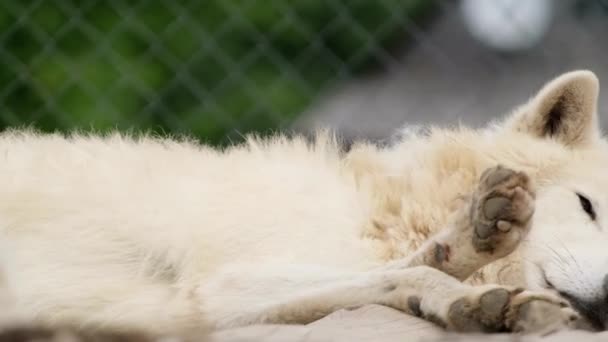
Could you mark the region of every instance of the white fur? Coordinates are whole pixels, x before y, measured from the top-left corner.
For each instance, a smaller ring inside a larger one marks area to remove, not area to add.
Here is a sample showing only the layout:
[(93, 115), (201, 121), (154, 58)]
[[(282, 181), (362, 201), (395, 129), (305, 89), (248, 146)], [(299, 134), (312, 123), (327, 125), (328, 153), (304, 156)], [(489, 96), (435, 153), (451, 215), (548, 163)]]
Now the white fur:
[[(449, 216), (458, 206), (459, 196), (472, 192), (482, 171), (499, 164), (528, 173), (538, 187), (537, 208), (531, 234), (519, 250), (506, 259), (495, 262), (472, 277), (471, 281), (515, 283), (533, 288), (545, 287), (542, 271), (558, 289), (590, 300), (606, 296), (602, 289), (603, 276), (608, 273), (608, 148), (597, 132), (596, 112), (597, 80), (589, 71), (563, 75), (501, 124), (482, 130), (432, 128), (426, 133), (406, 134), (393, 146), (382, 148), (361, 142), (344, 154), (330, 134), (319, 134), (314, 144), (300, 138), (249, 139), (245, 144), (220, 151), (186, 141), (146, 137), (39, 134), (27, 131), (6, 131), (0, 137), (0, 257), (10, 291), (20, 312), (43, 322), (142, 328), (157, 331), (179, 331), (200, 325), (202, 317), (213, 326), (222, 327), (266, 321), (282, 305), (339, 286), (360, 289), (381, 279), (372, 270), (412, 254), (422, 243), (446, 226)], [(546, 138), (538, 127), (540, 112), (565, 89), (567, 103), (577, 102), (566, 109), (565, 130)], [(592, 222), (581, 209), (574, 191), (582, 191), (594, 201), (599, 220)], [(337, 302), (365, 304), (366, 293), (354, 292), (360, 301), (345, 297)]]

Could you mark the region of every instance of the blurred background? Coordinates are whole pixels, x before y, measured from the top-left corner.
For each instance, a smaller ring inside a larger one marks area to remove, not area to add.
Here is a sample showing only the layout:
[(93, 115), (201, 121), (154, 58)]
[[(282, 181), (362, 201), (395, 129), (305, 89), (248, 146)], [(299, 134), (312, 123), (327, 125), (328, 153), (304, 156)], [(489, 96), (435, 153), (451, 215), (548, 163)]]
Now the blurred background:
[[(443, 125), (462, 123), (478, 125), (500, 115), (529, 98), (544, 82), (562, 72), (582, 67), (595, 71), (603, 82), (608, 84), (608, 0), (259, 0), (40, 0), (0, 1), (0, 128), (28, 125), (47, 131), (78, 129), (105, 131), (113, 129), (188, 134), (207, 142), (220, 145), (239, 141), (245, 133), (284, 130), (307, 132), (319, 126), (331, 126), (346, 138), (382, 139), (403, 124), (433, 123)], [(608, 115), (608, 99), (601, 95), (600, 112)]]

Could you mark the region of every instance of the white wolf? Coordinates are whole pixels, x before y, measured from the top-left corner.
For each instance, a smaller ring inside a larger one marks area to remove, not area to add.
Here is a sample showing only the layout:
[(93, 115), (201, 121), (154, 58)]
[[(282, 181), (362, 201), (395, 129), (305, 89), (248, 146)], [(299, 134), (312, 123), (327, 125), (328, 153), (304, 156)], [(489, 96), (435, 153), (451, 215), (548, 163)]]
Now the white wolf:
[(0, 249), (6, 284), (20, 314), (45, 324), (138, 329), (162, 333), (184, 332), (206, 323), (217, 329), (255, 323), (306, 323), (338, 310), (372, 303), (390, 306), (458, 331), (531, 331), (576, 323), (582, 315), (594, 328), (605, 329), (608, 319), (608, 143), (599, 134), (597, 115), (598, 81), (591, 71), (573, 71), (555, 79), (507, 118), (482, 130), (432, 128), (423, 132), (404, 134), (390, 147), (358, 142), (346, 153), (330, 134), (320, 134), (313, 143), (298, 137), (251, 138), (244, 144), (220, 151), (191, 142), (143, 137), (41, 134), (13, 130), (0, 135)]

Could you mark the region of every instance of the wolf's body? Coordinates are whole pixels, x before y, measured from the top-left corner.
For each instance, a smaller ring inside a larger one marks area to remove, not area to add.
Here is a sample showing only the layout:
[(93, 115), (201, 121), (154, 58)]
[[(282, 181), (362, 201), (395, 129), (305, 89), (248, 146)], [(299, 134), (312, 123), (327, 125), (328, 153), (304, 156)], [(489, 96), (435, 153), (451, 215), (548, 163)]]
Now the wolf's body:
[[(605, 319), (603, 279), (608, 272), (608, 233), (602, 232), (608, 196), (608, 147), (598, 134), (596, 118), (597, 80), (590, 72), (574, 72), (558, 78), (504, 122), (483, 130), (457, 129), (405, 134), (388, 148), (356, 143), (349, 152), (342, 152), (330, 135), (321, 133), (313, 144), (299, 138), (250, 139), (246, 144), (221, 152), (192, 143), (146, 138), (41, 135), (25, 132), (4, 132), (0, 137), (0, 257), (7, 285), (20, 313), (47, 324), (74, 324), (95, 327), (132, 328), (164, 333), (198, 328), (203, 322), (219, 328), (255, 323), (305, 323), (339, 309), (373, 303), (388, 305), (458, 330), (519, 330), (569, 322), (575, 315), (547, 287), (560, 292), (601, 327)], [(577, 192), (591, 199), (593, 220), (581, 205)], [(521, 293), (510, 285), (531, 290)], [(536, 213), (530, 222), (536, 196)]]

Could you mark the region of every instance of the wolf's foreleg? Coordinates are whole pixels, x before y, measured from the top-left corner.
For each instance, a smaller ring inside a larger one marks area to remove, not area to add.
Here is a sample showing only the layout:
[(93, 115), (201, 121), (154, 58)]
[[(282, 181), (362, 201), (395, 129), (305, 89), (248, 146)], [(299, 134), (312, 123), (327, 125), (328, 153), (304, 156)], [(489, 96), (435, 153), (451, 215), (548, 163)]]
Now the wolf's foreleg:
[(303, 324), (317, 320), (337, 310), (357, 307), (369, 304), (378, 304), (388, 306), (433, 322), (453, 331), (533, 331), (568, 324), (578, 316), (561, 299), (549, 295), (526, 292), (513, 287), (494, 285), (472, 286), (433, 268), (421, 266), (397, 270), (383, 270), (360, 273), (338, 273), (328, 270), (324, 272), (317, 270), (305, 276), (292, 272), (298, 268), (294, 266), (284, 270), (275, 269), (277, 276), (248, 274), (220, 276), (207, 285), (201, 287), (199, 294), (203, 300), (203, 314), (217, 329), (258, 323)]
[(454, 214), (448, 227), (421, 246), (411, 257), (390, 263), (388, 268), (394, 269), (424, 265), (438, 269), (460, 280), (464, 280), (480, 268), (511, 253), (526, 235), (530, 228), (531, 217), (534, 211), (534, 191), (526, 174), (499, 166), (486, 170), (482, 175), (478, 187), (465, 202), (464, 206)]

